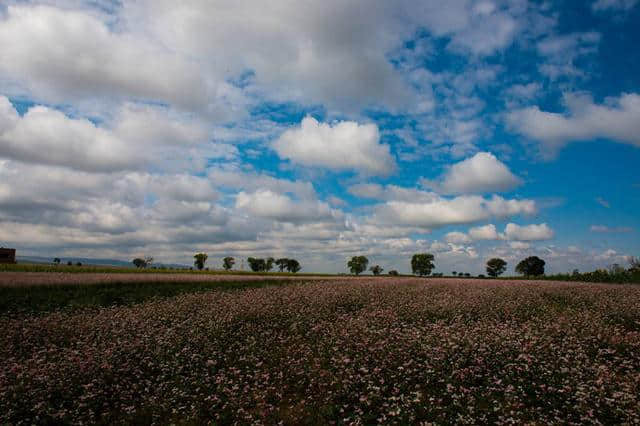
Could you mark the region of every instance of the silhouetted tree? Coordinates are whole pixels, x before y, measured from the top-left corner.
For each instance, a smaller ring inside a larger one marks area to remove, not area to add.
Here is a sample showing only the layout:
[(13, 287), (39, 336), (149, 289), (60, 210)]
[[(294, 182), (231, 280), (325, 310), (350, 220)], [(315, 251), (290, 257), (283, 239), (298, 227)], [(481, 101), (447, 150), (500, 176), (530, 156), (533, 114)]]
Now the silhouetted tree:
[(377, 265), (370, 267), (370, 271), (376, 276), (381, 274), (382, 273), (384, 269), (378, 265)]
[(399, 274), (397, 270), (391, 270), (387, 273), (391, 276), (398, 276)]
[(53, 262), (56, 266), (60, 264), (61, 260), (61, 259), (57, 257), (53, 259)]
[(515, 271), (520, 274), (527, 276), (535, 276), (544, 275), (544, 271), (545, 261), (541, 259), (536, 256), (530, 256), (523, 260), (516, 266)]
[(274, 258), (272, 257), (270, 257), (266, 259), (265, 264), (265, 272), (269, 272), (272, 268), (273, 269), (274, 262)]
[(140, 258), (136, 258), (131, 262), (138, 268), (142, 268), (146, 267), (146, 264), (144, 259)]
[(284, 271), (287, 267), (289, 260), (290, 259), (284, 258), (280, 258), (276, 260), (275, 259), (275, 263), (278, 267), (280, 271), (280, 272), (284, 272)]
[(368, 263), (368, 259), (364, 256), (353, 256), (347, 264), (352, 274), (358, 275), (366, 270)]
[(247, 260), (252, 271), (257, 272), (262, 272), (266, 270), (266, 263), (264, 259), (262, 258), (257, 258), (249, 257)]
[(232, 257), (228, 257), (230, 256), (223, 258), (223, 268), (227, 271), (231, 270), (233, 266), (235, 263), (235, 259)]
[(493, 258), (488, 260), (486, 266), (486, 271), (488, 275), (495, 278), (505, 272), (507, 264), (507, 262), (500, 258)]
[(427, 253), (422, 253), (418, 254), (414, 254), (411, 260), (412, 273), (417, 275), (422, 276), (430, 275), (435, 266), (434, 266), (433, 262), (434, 258), (433, 254)]
[(296, 259), (287, 259), (287, 263), (286, 267), (289, 273), (296, 273), (300, 271), (301, 267), (299, 263)]
[(205, 253), (198, 253), (194, 255), (195, 262), (194, 260), (194, 265), (198, 270), (202, 270), (209, 256)]

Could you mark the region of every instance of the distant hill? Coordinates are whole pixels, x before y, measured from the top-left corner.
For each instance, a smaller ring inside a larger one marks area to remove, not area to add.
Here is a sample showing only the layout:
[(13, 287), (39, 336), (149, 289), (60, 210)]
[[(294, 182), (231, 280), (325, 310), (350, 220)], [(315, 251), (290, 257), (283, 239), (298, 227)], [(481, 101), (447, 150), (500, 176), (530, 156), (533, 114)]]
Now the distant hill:
[[(60, 257), (61, 261), (61, 264), (65, 264), (70, 261), (74, 264), (80, 262), (84, 265), (110, 266), (121, 267), (128, 267), (135, 268), (131, 261), (126, 261), (114, 259), (98, 259), (92, 258), (70, 257)], [(32, 256), (17, 256), (16, 259), (18, 263), (28, 263), (47, 264), (51, 264), (53, 260), (53, 257)], [(154, 263), (153, 266), (164, 266), (172, 268), (188, 268), (188, 265), (174, 264)]]

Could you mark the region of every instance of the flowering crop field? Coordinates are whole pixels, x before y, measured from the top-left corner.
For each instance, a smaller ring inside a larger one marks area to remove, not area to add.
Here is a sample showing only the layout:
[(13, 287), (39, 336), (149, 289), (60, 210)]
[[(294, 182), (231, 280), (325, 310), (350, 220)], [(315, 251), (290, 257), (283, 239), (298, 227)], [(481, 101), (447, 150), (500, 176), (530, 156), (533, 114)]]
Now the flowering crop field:
[(273, 424), (474, 423), (640, 423), (640, 287), (629, 286), (540, 282), (386, 278), (373, 280), (338, 280), (220, 292), (188, 294), (133, 305), (0, 319), (0, 423), (156, 423)]

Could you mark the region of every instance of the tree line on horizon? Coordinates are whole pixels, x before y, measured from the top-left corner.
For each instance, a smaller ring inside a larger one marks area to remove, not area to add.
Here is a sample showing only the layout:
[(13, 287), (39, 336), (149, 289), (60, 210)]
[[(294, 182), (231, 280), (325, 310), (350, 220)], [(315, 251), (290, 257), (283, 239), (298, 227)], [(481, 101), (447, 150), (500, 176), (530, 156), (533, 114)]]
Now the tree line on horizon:
[[(581, 273), (576, 269), (570, 274), (557, 274), (550, 276), (545, 276), (545, 261), (536, 256), (529, 256), (518, 263), (515, 267), (515, 272), (527, 278), (543, 276), (547, 279), (552, 278), (565, 280), (591, 282), (640, 282), (640, 258), (631, 256), (628, 260), (629, 264), (628, 270), (617, 264), (609, 265), (608, 269), (598, 269), (592, 272)], [(282, 272), (298, 273), (302, 268), (298, 260), (287, 258), (260, 258), (248, 257), (247, 261), (250, 269), (254, 272), (269, 272), (276, 267)], [(411, 259), (411, 270), (414, 275), (423, 276), (430, 276), (435, 267), (434, 263), (435, 257), (432, 253), (415, 253)], [(508, 263), (504, 259), (498, 258), (491, 258), (486, 263), (486, 272), (489, 277), (496, 278), (502, 275), (506, 271)], [(370, 261), (365, 255), (353, 256), (347, 263), (347, 267), (352, 274), (359, 275), (367, 270)], [(200, 270), (205, 269), (205, 264), (208, 259), (207, 253), (196, 253), (194, 257), (194, 267)], [(153, 262), (153, 257), (134, 258), (132, 262), (137, 268), (148, 268)], [(227, 256), (223, 258), (222, 267), (227, 271), (232, 270), (236, 262), (234, 257)], [(374, 275), (380, 275), (384, 272), (384, 268), (376, 264), (368, 269)], [(461, 277), (471, 277), (469, 273), (453, 271), (451, 275)], [(400, 275), (396, 269), (388, 270), (388, 275), (395, 276)], [(54, 265), (58, 265), (62, 262), (56, 257), (53, 261)], [(442, 273), (433, 273), (433, 277), (445, 275)], [(484, 274), (479, 274), (478, 278), (484, 278)], [(83, 265), (78, 261), (78, 266)]]
[[(411, 261), (411, 270), (414, 275), (425, 276), (430, 275), (435, 267), (434, 262), (435, 256), (430, 253), (417, 253), (412, 256)], [(544, 271), (545, 261), (535, 256), (530, 256), (518, 263), (515, 269), (516, 272), (527, 277), (544, 275)], [(486, 268), (487, 274), (491, 277), (495, 278), (506, 272), (507, 262), (500, 258), (493, 258), (487, 261)], [(366, 270), (369, 262), (368, 257), (360, 255), (361, 256), (354, 256), (347, 262), (347, 266), (352, 274), (358, 275)], [(375, 265), (368, 269), (375, 275), (379, 275), (385, 270), (379, 265)], [(453, 271), (453, 275), (469, 277), (472, 274)], [(396, 270), (390, 270), (388, 275), (399, 275)], [(444, 276), (441, 273), (437, 276)]]

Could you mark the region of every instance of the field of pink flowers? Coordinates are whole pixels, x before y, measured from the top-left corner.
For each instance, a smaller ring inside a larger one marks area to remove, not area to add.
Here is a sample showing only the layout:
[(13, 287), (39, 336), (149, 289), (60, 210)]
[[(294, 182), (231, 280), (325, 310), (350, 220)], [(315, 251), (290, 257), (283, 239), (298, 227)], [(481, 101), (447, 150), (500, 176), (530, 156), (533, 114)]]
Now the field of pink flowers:
[(0, 319), (0, 423), (200, 423), (283, 424), (462, 423), (640, 423), (640, 287), (628, 286), (468, 280), (388, 280), (318, 282), (226, 292), (192, 294), (130, 306)]

